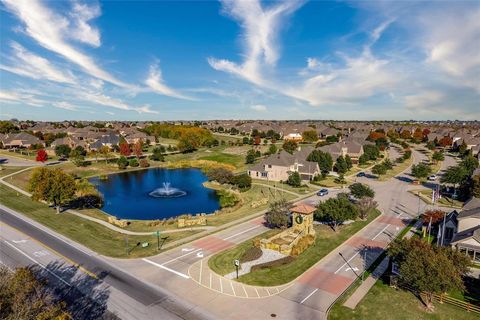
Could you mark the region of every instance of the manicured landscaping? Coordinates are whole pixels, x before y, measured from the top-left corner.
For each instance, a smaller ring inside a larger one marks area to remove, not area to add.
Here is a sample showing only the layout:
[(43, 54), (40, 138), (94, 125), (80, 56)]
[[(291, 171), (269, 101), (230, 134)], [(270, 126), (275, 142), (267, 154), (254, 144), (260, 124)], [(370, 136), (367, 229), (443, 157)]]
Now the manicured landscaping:
[[(156, 236), (128, 236), (129, 247), (131, 251), (128, 257), (126, 253), (126, 235), (111, 230), (97, 223), (86, 220), (66, 212), (60, 214), (56, 214), (54, 209), (42, 203), (33, 201), (26, 196), (22, 195), (0, 183), (0, 203), (23, 214), (28, 217), (77, 242), (78, 242), (103, 255), (122, 258), (131, 257), (141, 257), (150, 256), (158, 253), (157, 248), (157, 240)], [(182, 232), (168, 234), (164, 244), (190, 236), (200, 231), (184, 231)], [(135, 244), (148, 242), (150, 246), (143, 248)]]
[[(286, 265), (259, 270), (257, 270), (239, 277), (238, 281), (248, 284), (264, 286), (272, 286), (284, 284), (293, 280), (303, 273), (338, 246), (377, 217), (381, 213), (376, 210), (364, 221), (360, 220), (348, 225), (341, 225), (335, 233), (329, 226), (323, 225), (315, 225), (316, 235), (315, 243), (301, 254), (292, 262)], [(254, 244), (249, 240), (240, 244), (240, 245), (216, 255), (211, 258), (214, 270), (220, 270), (223, 272), (230, 270), (229, 264), (232, 264), (231, 260), (227, 260), (233, 257), (239, 258), (242, 253)]]
[(435, 312), (431, 313), (427, 312), (421, 302), (413, 293), (399, 289), (392, 288), (382, 280), (378, 280), (361, 302), (357, 306), (354, 310), (342, 305), (348, 294), (338, 301), (329, 312), (328, 319), (332, 320), (341, 319), (351, 319), (364, 320), (377, 319), (408, 320), (412, 319), (423, 320), (442, 320), (453, 319), (460, 320), (475, 319), (476, 317), (473, 313), (469, 313), (452, 305), (435, 303)]
[[(463, 207), (463, 203), (462, 201), (450, 199), (451, 198), (442, 197), (437, 200), (437, 204), (439, 204), (447, 207), (456, 208), (461, 208)], [(419, 196), (422, 201), (428, 204), (432, 204), (431, 198), (432, 196), (432, 190), (428, 189), (426, 190), (409, 190), (409, 192), (417, 196)]]

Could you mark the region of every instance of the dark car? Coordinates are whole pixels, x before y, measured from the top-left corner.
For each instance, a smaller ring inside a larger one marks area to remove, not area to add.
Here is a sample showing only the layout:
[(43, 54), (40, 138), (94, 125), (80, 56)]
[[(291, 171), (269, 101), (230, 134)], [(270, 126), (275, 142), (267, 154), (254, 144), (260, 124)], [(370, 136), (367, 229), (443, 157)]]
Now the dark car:
[(317, 196), (324, 196), (328, 194), (328, 189), (322, 189), (317, 192)]
[(359, 177), (365, 177), (366, 176), (365, 172), (359, 172), (359, 174), (358, 172), (356, 176)]

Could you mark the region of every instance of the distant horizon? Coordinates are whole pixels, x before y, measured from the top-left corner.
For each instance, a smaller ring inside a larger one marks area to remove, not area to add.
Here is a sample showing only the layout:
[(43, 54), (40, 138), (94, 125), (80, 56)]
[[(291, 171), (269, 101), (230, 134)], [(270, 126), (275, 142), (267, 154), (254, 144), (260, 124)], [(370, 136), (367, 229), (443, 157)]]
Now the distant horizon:
[(0, 119), (29, 118), (36, 120), (59, 121), (63, 119), (139, 121), (163, 117), (164, 121), (224, 119), (266, 119), (274, 117), (279, 120), (321, 118), (371, 120), (391, 119), (446, 120), (450, 118), (480, 119), (480, 54), (478, 50), (480, 5), (474, 1), (273, 1), (252, 0), (248, 1), (221, 0), (217, 1), (93, 1), (0, 0), (0, 25), (2, 40), (0, 70)]

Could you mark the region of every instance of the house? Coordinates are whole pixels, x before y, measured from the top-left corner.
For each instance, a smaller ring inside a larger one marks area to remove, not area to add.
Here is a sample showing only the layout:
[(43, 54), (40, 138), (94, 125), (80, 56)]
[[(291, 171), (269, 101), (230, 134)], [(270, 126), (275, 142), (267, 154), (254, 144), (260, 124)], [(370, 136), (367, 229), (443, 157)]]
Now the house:
[(13, 134), (9, 134), (4, 137), (2, 142), (4, 148), (29, 148), (35, 145), (40, 145), (45, 146), (45, 142), (32, 135), (25, 132), (21, 132), (19, 133)]
[(472, 198), (464, 207), (463, 209), (456, 218), (458, 220), (457, 229), (450, 244), (456, 249), (470, 257), (474, 263), (480, 264), (480, 199), (476, 198)]
[(119, 135), (111, 134), (107, 134), (109, 135), (102, 135), (99, 139), (88, 145), (88, 149), (91, 150), (98, 150), (104, 146), (106, 146), (110, 149), (113, 149), (113, 147), (119, 144), (120, 140)]
[(281, 152), (270, 156), (254, 166), (247, 172), (251, 178), (273, 181), (287, 181), (289, 176), (293, 172), (298, 172), (302, 180), (308, 181), (313, 179), (315, 176), (320, 174), (320, 170), (317, 162), (306, 161), (306, 158), (313, 148), (308, 148), (302, 152), (298, 151), (292, 154), (282, 150)]
[(294, 141), (299, 142), (303, 140), (302, 135), (299, 133), (290, 133), (283, 137), (284, 140), (290, 140)]
[(345, 157), (347, 154), (351, 159), (353, 163), (358, 163), (359, 158), (364, 153), (363, 149), (363, 145), (369, 142), (365, 141), (360, 142), (356, 139), (352, 138), (329, 145), (324, 146), (319, 148), (321, 151), (329, 153), (332, 157), (334, 161), (341, 156)]

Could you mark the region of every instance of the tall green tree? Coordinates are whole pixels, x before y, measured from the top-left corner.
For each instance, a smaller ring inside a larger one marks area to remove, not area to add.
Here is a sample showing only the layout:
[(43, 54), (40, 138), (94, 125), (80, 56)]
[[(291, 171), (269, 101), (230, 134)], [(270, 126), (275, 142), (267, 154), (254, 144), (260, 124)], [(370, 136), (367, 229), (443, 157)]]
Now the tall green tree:
[(288, 178), (287, 183), (288, 184), (294, 187), (300, 187), (301, 185), (301, 178), (299, 173), (295, 171), (290, 174)]
[(265, 215), (265, 220), (270, 227), (277, 228), (284, 228), (288, 227), (289, 221), (289, 205), (287, 201), (283, 198), (275, 201), (270, 204), (270, 209)]
[(307, 160), (310, 161), (317, 162), (319, 166), (321, 173), (323, 177), (326, 177), (328, 173), (332, 170), (333, 162), (333, 160), (330, 154), (322, 151), (320, 150), (314, 150), (307, 156)]
[(347, 167), (347, 169), (350, 170), (353, 166), (352, 160), (350, 156), (348, 154), (345, 156), (345, 160)]
[(58, 157), (62, 157), (67, 158), (69, 157), (70, 153), (72, 150), (68, 145), (62, 144), (64, 145), (59, 145), (55, 147), (55, 153)]
[(368, 185), (360, 183), (355, 183), (349, 186), (350, 192), (353, 196), (359, 199), (367, 197), (374, 198), (375, 194), (374, 190), (369, 187)]
[(432, 155), (432, 160), (436, 163), (440, 161), (444, 161), (445, 157), (443, 152), (435, 151)]
[(340, 174), (345, 174), (348, 170), (347, 162), (346, 162), (344, 157), (343, 156), (339, 156), (336, 161), (335, 166), (335, 170)]
[(318, 139), (318, 135), (316, 131), (314, 130), (307, 130), (302, 133), (302, 137), (304, 141), (309, 142), (316, 142)]
[(316, 220), (327, 222), (332, 228), (336, 232), (339, 225), (343, 224), (343, 222), (354, 219), (358, 217), (358, 211), (357, 207), (350, 202), (347, 198), (343, 197), (339, 197), (337, 198), (332, 198), (328, 199), (324, 202), (320, 202), (317, 206), (314, 216)]
[(28, 189), (32, 194), (32, 198), (35, 200), (42, 200), (53, 204), (56, 208), (59, 214), (61, 206), (74, 198), (76, 190), (76, 186), (74, 178), (69, 174), (58, 168), (41, 167), (33, 170), (29, 183)]
[(291, 140), (286, 140), (288, 141), (285, 141), (282, 147), (285, 151), (291, 154), (297, 149), (298, 145), (295, 141)]
[(398, 267), (400, 275), (399, 278), (400, 282), (406, 284), (421, 293), (426, 293), (426, 299), (425, 303), (430, 310), (433, 310), (433, 295), (455, 290), (464, 291), (464, 285), (462, 277), (469, 272), (470, 261), (466, 256), (458, 251), (449, 248), (434, 246), (427, 242), (417, 237), (411, 237), (413, 238), (396, 240), (392, 243), (387, 251), (388, 255), (393, 258)]
[(431, 169), (429, 165), (422, 163), (418, 163), (420, 164), (414, 165), (412, 166), (411, 171), (412, 175), (417, 179), (420, 179), (428, 177), (431, 173)]

